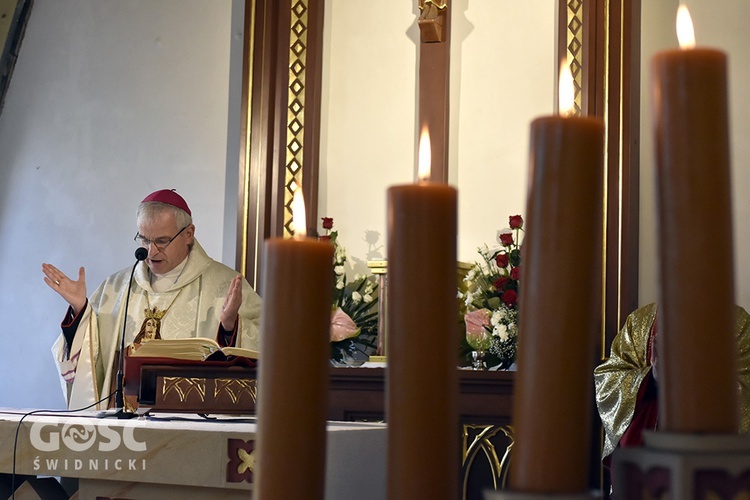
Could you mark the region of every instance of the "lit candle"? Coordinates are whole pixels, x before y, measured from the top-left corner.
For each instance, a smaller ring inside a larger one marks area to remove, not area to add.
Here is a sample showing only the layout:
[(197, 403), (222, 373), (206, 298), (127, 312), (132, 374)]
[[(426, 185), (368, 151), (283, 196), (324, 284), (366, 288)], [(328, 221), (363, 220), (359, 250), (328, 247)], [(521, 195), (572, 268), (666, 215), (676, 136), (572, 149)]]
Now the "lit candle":
[(696, 48), (692, 23), (686, 8), (681, 6), (678, 15), (678, 36), (681, 48), (658, 53), (652, 60), (656, 159), (660, 290), (658, 309), (658, 381), (661, 386), (659, 428), (664, 431), (730, 433), (738, 432), (737, 386), (731, 200), (727, 78), (727, 59), (725, 53), (714, 49)]
[(458, 394), (457, 348), (459, 344), (458, 309), (456, 294), (457, 250), (457, 190), (449, 185), (428, 182), (430, 166), (429, 136), (424, 132), (420, 144), (420, 180), (419, 184), (395, 186), (388, 189), (388, 237), (387, 248), (389, 289), (388, 308), (387, 420), (388, 428), (388, 498), (392, 500), (421, 498), (440, 499), (454, 499), (458, 491), (457, 481), (459, 461), (457, 404)]
[(330, 243), (305, 238), (304, 203), (298, 190), (293, 203), (293, 215), (295, 234), (294, 239), (273, 239), (265, 242), (259, 371), (258, 405), (257, 472), (254, 498), (301, 498), (322, 499), (324, 495), (326, 444), (327, 393), (329, 373), (329, 337), (333, 284), (333, 247)]
[[(514, 443), (511, 464), (510, 486), (514, 491), (542, 494), (580, 494), (587, 490), (595, 338), (598, 330), (601, 305), (603, 197), (603, 155), (604, 125), (599, 119), (570, 116), (548, 116), (535, 119), (531, 125), (530, 158), (530, 184), (525, 237), (522, 250), (524, 265), (520, 300), (519, 341), (513, 412)], [(560, 80), (561, 114), (571, 113), (573, 98), (572, 76), (566, 63), (562, 65)]]

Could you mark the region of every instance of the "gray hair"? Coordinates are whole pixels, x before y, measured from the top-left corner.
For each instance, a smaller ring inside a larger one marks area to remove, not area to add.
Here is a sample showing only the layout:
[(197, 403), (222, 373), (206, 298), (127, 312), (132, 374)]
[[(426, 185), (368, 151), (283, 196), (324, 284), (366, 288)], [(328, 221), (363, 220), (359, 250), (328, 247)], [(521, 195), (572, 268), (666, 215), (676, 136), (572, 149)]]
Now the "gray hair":
[(173, 212), (178, 229), (186, 227), (192, 223), (192, 218), (190, 214), (175, 206), (160, 202), (151, 201), (141, 203), (137, 210), (137, 222), (139, 225), (143, 222), (153, 221), (157, 216), (165, 212)]

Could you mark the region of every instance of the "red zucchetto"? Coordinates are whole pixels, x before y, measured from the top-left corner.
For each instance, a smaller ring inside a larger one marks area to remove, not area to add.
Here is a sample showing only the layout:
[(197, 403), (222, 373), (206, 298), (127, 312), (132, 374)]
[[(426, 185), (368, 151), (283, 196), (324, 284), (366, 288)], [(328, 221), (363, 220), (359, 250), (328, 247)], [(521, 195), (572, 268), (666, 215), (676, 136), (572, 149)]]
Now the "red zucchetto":
[(149, 202), (159, 202), (171, 205), (184, 210), (188, 215), (192, 215), (190, 210), (185, 200), (173, 189), (163, 189), (154, 192), (145, 197), (142, 201), (142, 203)]

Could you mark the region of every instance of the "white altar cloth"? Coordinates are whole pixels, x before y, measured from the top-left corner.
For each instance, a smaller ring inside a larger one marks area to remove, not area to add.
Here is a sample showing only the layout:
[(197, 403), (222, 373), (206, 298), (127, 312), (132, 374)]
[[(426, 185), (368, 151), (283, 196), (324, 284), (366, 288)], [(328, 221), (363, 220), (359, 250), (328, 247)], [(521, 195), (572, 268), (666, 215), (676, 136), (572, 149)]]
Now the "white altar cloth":
[[(77, 477), (80, 481), (79, 498), (109, 497), (146, 499), (151, 498), (248, 498), (248, 490), (252, 490), (256, 425), (254, 416), (245, 418), (220, 416), (211, 420), (184, 414), (125, 420), (97, 418), (94, 412), (46, 412), (25, 417), (19, 431), (17, 446), (14, 446), (15, 433), (25, 410), (0, 409), (0, 472), (12, 473), (14, 454), (16, 474), (48, 476)], [(326, 498), (332, 500), (353, 498), (374, 500), (385, 498), (386, 444), (386, 428), (384, 424), (340, 422), (329, 422), (327, 430)], [(290, 470), (290, 481), (295, 472)]]

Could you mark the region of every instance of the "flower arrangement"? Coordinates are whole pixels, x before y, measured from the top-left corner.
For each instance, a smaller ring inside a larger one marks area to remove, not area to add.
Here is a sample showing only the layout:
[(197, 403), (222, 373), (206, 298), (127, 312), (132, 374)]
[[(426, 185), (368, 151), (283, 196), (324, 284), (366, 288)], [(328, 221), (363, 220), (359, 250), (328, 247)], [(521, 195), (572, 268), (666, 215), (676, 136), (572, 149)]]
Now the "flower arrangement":
[(463, 301), (467, 311), (464, 317), (466, 328), (466, 339), (469, 346), (476, 351), (487, 351), (488, 365), (506, 369), (512, 365), (516, 357), (518, 330), (518, 297), (521, 272), (521, 247), (520, 236), (523, 231), (523, 218), (519, 215), (509, 216), (509, 228), (498, 231), (497, 236), (498, 247), (490, 250), (486, 244), (478, 248), (478, 252), (482, 258), (481, 262), (476, 262), (471, 268), (464, 279), (465, 285), (464, 291), (459, 290), (458, 296)]
[(346, 271), (347, 256), (345, 248), (338, 243), (338, 232), (333, 229), (333, 219), (329, 217), (322, 217), (322, 224), (325, 234), (320, 236), (321, 240), (330, 241), (334, 246), (334, 276), (335, 280), (333, 298), (330, 336), (331, 358), (336, 363), (348, 364), (366, 361), (369, 355), (377, 349), (378, 333), (377, 284), (372, 276), (355, 275), (352, 281), (348, 281)]

